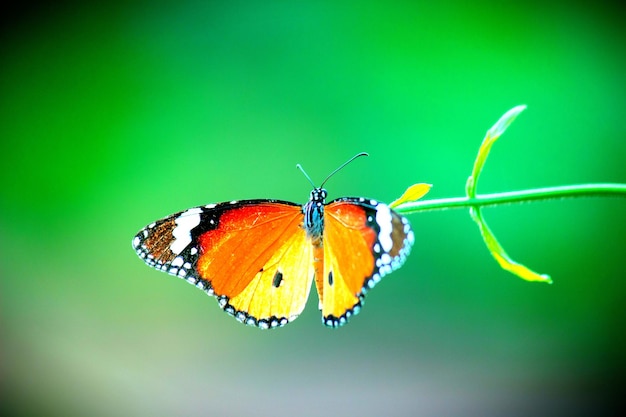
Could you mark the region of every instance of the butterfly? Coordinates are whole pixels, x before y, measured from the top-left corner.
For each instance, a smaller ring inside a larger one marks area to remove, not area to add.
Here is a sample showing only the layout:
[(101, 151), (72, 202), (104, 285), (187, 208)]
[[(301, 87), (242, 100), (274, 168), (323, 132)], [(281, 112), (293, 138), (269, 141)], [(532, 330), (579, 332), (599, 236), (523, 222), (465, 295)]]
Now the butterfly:
[(356, 158), (368, 155), (360, 152), (334, 171), (317, 188), (301, 166), (297, 165), (312, 185), (309, 201), (303, 205), (287, 201), (264, 199), (232, 201), (191, 208), (168, 216), (141, 229), (133, 239), (132, 246), (140, 258), (150, 266), (186, 280), (216, 298), (221, 308), (241, 322), (265, 329), (283, 326), (296, 318), (303, 310), (314, 280), (324, 324), (333, 328), (341, 326), (360, 311), (366, 294), (386, 275), (399, 268), (405, 261), (414, 242), (414, 234), (407, 219), (381, 202), (360, 197), (342, 197), (326, 203), (327, 191), (322, 187), (332, 175)]

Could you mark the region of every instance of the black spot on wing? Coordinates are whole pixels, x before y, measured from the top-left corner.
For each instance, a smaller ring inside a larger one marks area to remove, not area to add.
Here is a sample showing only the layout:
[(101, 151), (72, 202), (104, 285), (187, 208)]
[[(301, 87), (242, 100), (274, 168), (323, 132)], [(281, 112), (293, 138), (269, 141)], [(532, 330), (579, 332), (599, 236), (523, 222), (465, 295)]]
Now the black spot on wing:
[(282, 272), (278, 271), (277, 270), (274, 276), (273, 281), (272, 283), (273, 287), (278, 288), (282, 282), (283, 278), (283, 276)]

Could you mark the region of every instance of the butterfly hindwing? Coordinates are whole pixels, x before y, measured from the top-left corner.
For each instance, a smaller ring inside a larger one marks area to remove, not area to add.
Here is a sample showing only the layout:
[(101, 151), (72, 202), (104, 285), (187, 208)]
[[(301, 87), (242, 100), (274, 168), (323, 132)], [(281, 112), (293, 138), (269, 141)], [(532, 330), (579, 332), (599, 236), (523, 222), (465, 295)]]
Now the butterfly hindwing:
[(361, 307), (365, 294), (385, 276), (401, 266), (408, 255), (415, 238), (407, 219), (393, 211), (386, 205), (375, 201), (362, 198), (341, 198), (331, 202), (325, 206), (324, 215), (323, 249), (324, 253), (324, 272), (322, 278), (316, 277), (316, 284), (320, 297), (323, 321), (327, 326), (336, 327), (345, 324), (350, 317), (358, 313)]
[(311, 246), (306, 244), (306, 234), (302, 227), (302, 209), (300, 205), (279, 200), (246, 200), (198, 207), (169, 216), (142, 229), (133, 240), (133, 245), (138, 254), (148, 265), (182, 278), (216, 296), (221, 307), (240, 321), (264, 328), (281, 326), (296, 318), (304, 308), (313, 277)]

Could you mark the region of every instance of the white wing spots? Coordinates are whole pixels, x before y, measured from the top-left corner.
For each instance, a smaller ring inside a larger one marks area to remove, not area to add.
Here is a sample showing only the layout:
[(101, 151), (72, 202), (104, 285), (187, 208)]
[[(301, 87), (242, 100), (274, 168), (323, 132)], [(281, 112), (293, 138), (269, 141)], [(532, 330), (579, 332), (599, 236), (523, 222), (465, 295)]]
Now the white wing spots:
[(405, 261), (410, 252), (414, 242), (415, 238), (414, 234), (407, 219), (394, 212), (387, 206), (383, 204), (379, 204), (375, 207), (376, 211), (376, 223), (379, 230), (376, 243), (372, 246), (372, 253), (375, 258), (375, 269), (371, 277), (365, 281), (360, 293), (359, 297), (364, 298), (369, 291), (380, 282), (383, 277), (400, 268)]
[[(378, 235), (378, 239), (382, 247), (384, 252), (390, 252), (393, 246), (392, 235), (392, 217), (390, 208), (387, 205), (381, 204), (376, 207), (376, 222), (378, 225), (380, 230)], [(371, 203), (376, 203), (373, 199)]]
[(390, 274), (393, 270), (391, 266), (392, 265), (382, 265), (379, 270), (379, 272), (380, 276), (384, 276)]
[(132, 244), (139, 257), (148, 265), (156, 269), (185, 280), (211, 296), (215, 295), (210, 282), (199, 277), (196, 267), (197, 261), (200, 251), (196, 242), (192, 242), (192, 232), (201, 222), (204, 208), (200, 207), (187, 210), (175, 216), (169, 216), (160, 221), (151, 223), (139, 231), (133, 239)]
[(170, 247), (171, 252), (177, 255), (181, 253), (191, 242), (191, 230), (197, 226), (200, 222), (200, 215), (202, 212), (202, 208), (193, 208), (184, 212), (175, 220), (176, 226), (173, 230), (172, 233), (174, 240)]
[(403, 246), (400, 252), (399, 257), (400, 257), (398, 267), (400, 267), (406, 258), (409, 254), (415, 240), (414, 234), (407, 219), (402, 217), (403, 226), (403, 230), (405, 234), (405, 239), (403, 243)]
[(392, 259), (390, 255), (387, 253), (385, 253), (381, 255), (380, 260), (383, 265), (387, 265), (391, 264)]
[(327, 327), (337, 328), (346, 324), (349, 318), (359, 313), (361, 306), (364, 301), (363, 297), (360, 295), (358, 303), (354, 305), (351, 309), (347, 310), (343, 315), (338, 318), (334, 316), (323, 317), (322, 321)]
[[(251, 326), (255, 326), (264, 329), (268, 329), (285, 326), (290, 321), (296, 318), (296, 316), (290, 318), (273, 316), (268, 318), (258, 319), (250, 315), (245, 311), (238, 310), (229, 303), (229, 299), (225, 296), (218, 296), (217, 299), (218, 303), (223, 310), (240, 322)], [(206, 292), (211, 295), (215, 295), (212, 290)]]
[(216, 207), (216, 204), (214, 203), (210, 204), (209, 204), (205, 206), (205, 208), (210, 209), (212, 209)]

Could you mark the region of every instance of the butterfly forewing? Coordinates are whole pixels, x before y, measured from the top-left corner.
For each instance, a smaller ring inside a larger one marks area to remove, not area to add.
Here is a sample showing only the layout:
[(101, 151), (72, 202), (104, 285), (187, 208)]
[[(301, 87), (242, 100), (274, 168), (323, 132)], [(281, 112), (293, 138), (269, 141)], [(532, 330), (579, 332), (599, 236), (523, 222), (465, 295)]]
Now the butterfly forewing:
[(325, 208), (324, 233), (324, 267), (323, 280), (316, 276), (316, 283), (321, 300), (323, 321), (328, 326), (337, 327), (346, 323), (349, 318), (360, 310), (365, 294), (379, 282), (381, 278), (401, 266), (408, 255), (414, 241), (414, 236), (407, 219), (396, 213), (384, 204), (362, 198), (341, 198), (329, 203)]
[(308, 296), (313, 276), (311, 260), (312, 248), (305, 243), (306, 235), (302, 227), (302, 206), (293, 203), (274, 200), (247, 200), (199, 207), (169, 216), (142, 229), (133, 240), (133, 245), (138, 254), (148, 265), (185, 279), (218, 298), (220, 306), (240, 321), (261, 327), (274, 327), (286, 324), (301, 312)]

